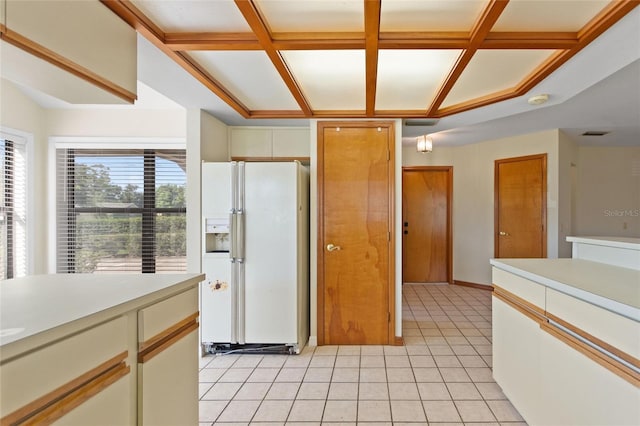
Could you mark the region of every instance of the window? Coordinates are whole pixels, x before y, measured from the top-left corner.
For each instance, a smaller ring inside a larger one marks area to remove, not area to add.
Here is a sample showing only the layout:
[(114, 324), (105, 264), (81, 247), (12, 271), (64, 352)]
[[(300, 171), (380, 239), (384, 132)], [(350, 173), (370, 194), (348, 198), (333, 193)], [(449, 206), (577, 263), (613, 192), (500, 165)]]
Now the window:
[(57, 210), (56, 214), (57, 226), (57, 273), (88, 273), (137, 272), (148, 273), (181, 272), (186, 271), (186, 158), (184, 149), (98, 149), (58, 148), (56, 152), (57, 172)]
[(27, 185), (26, 172), (27, 166), (26, 143), (17, 139), (11, 140), (0, 137), (0, 172), (2, 176), (2, 185), (0, 197), (0, 279), (8, 279), (27, 275)]

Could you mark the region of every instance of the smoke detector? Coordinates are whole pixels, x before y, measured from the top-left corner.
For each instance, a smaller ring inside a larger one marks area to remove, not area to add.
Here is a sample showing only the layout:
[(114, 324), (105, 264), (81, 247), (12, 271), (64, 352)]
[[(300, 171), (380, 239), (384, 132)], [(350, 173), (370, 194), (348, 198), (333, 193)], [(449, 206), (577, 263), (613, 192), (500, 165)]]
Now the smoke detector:
[(539, 94), (541, 95), (536, 95), (529, 98), (528, 100), (528, 104), (533, 105), (539, 105), (543, 104), (548, 101), (550, 95), (546, 94)]

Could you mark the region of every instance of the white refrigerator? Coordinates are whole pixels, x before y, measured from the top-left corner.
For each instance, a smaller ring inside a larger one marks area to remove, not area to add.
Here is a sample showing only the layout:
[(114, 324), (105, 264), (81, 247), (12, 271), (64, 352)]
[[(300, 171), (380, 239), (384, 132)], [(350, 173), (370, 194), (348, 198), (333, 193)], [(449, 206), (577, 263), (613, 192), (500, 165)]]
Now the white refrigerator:
[(290, 162), (203, 162), (201, 175), (203, 247), (202, 268), (207, 278), (201, 285), (201, 307), (200, 318), (202, 351), (211, 353), (235, 350), (299, 352), (307, 342), (309, 331), (309, 173), (298, 161)]

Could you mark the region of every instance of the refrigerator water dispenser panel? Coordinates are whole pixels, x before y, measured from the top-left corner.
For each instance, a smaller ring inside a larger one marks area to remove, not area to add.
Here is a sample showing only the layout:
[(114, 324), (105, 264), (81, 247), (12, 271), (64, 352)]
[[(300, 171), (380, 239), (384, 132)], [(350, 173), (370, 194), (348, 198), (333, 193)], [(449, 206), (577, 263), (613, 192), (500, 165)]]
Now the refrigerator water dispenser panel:
[(229, 252), (230, 248), (229, 222), (229, 218), (205, 218), (205, 251), (208, 253), (225, 252)]

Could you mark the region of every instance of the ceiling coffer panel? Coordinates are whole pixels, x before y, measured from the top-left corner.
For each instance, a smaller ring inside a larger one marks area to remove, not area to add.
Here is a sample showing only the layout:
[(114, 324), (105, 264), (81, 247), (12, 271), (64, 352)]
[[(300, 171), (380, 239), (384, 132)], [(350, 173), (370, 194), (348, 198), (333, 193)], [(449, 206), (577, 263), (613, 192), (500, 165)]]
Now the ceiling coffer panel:
[(577, 32), (582, 28), (595, 16), (606, 7), (609, 1), (605, 0), (566, 0), (562, 1), (520, 0), (511, 0), (494, 26), (493, 31), (503, 32), (525, 31), (566, 32)]
[(556, 51), (552, 50), (483, 50), (476, 53), (443, 103), (444, 108), (470, 101), (496, 93), (512, 90), (528, 76), (533, 70), (539, 66)]
[(199, 63), (213, 77), (250, 110), (300, 110), (298, 105), (266, 54), (262, 51), (193, 51), (188, 54)]
[(250, 28), (239, 11), (233, 0), (217, 0), (213, 1), (193, 0), (132, 0), (133, 4), (158, 26), (163, 31), (168, 33), (177, 32), (250, 32)]
[(376, 96), (376, 110), (425, 109), (432, 101), (442, 83), (446, 74), (453, 66), (461, 51), (457, 50), (380, 50), (378, 58), (377, 87)]
[(332, 50), (330, 51), (283, 51), (282, 55), (297, 82), (313, 110), (363, 110), (365, 106), (365, 52), (361, 50)]
[(418, 31), (438, 32), (451, 31), (468, 33), (486, 5), (487, 0), (458, 0), (454, 1), (430, 0), (389, 0), (381, 2), (381, 14), (380, 31), (385, 32), (395, 32)]
[(272, 33), (287, 32), (364, 32), (364, 8), (363, 1), (357, 0), (338, 1), (334, 0), (255, 0), (254, 3)]
[(358, 117), (443, 117), (523, 95), (639, 5), (637, 0), (101, 0), (103, 4), (121, 17), (245, 118)]

